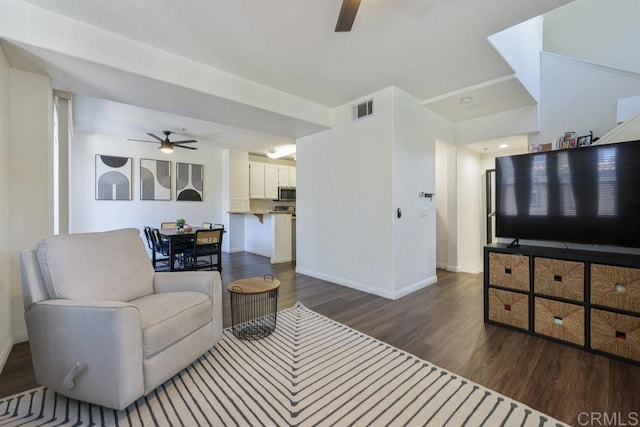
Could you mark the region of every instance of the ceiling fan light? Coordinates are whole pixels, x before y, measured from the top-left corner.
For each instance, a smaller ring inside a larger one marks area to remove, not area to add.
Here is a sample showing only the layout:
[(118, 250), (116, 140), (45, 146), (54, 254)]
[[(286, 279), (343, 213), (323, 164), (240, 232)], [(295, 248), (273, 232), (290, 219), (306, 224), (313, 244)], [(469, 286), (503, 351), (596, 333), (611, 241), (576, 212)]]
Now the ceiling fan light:
[(272, 159), (277, 159), (286, 156), (291, 155), (296, 153), (296, 145), (289, 145), (277, 149), (273, 152), (269, 152), (268, 151), (267, 156)]
[(160, 148), (161, 151), (168, 154), (173, 152), (173, 145), (167, 142), (162, 142)]

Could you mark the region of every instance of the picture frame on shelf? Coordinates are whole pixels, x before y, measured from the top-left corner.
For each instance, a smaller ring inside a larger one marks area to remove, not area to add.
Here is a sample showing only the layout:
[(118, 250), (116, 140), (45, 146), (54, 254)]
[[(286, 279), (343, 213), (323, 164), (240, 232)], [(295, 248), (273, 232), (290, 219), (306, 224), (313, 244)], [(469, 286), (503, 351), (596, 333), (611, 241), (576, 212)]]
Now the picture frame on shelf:
[(563, 140), (562, 148), (565, 149), (571, 148), (575, 148), (578, 146), (577, 143), (577, 136), (576, 132), (565, 132)]
[(577, 146), (580, 147), (587, 147), (591, 145), (593, 138), (593, 134), (592, 132), (588, 135), (586, 135), (578, 137), (577, 142)]

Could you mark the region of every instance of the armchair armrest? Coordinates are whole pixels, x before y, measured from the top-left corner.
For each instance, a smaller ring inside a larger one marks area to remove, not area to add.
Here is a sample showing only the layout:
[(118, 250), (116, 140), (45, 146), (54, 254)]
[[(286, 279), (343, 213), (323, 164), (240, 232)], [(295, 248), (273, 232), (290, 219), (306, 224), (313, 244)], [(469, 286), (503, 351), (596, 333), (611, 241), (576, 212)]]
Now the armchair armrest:
[(212, 300), (221, 295), (221, 280), (219, 272), (208, 272), (183, 271), (185, 272), (157, 273), (154, 276), (154, 292), (159, 293), (189, 291), (201, 292), (207, 294)]
[(212, 306), (212, 322), (214, 330), (214, 342), (219, 341), (222, 337), (223, 324), (222, 311), (222, 283), (219, 271), (204, 272), (186, 271), (184, 272), (158, 273), (154, 274), (154, 292), (159, 293), (192, 291), (206, 293), (211, 300)]
[(122, 409), (144, 393), (142, 337), (139, 310), (131, 304), (119, 302), (52, 299), (31, 305), (25, 313), (36, 378), (39, 383), (70, 397), (109, 407)]

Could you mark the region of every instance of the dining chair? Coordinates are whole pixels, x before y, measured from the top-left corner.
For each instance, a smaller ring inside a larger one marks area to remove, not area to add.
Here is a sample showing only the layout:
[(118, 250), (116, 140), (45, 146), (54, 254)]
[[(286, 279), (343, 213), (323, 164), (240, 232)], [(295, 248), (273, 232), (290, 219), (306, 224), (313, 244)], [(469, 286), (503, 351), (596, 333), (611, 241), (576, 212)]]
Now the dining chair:
[(203, 222), (202, 224), (202, 228), (205, 229), (210, 229), (214, 228), (212, 223), (208, 222)]
[(153, 228), (151, 231), (152, 239), (156, 252), (160, 253), (166, 256), (169, 256), (169, 243), (167, 240), (163, 239), (159, 232), (158, 228)]
[(152, 251), (156, 251), (155, 250), (153, 243), (152, 230), (150, 226), (145, 226), (143, 230), (144, 230), (144, 232), (148, 248)]
[[(160, 262), (167, 262), (167, 265), (169, 260), (168, 255), (168, 243), (166, 253), (162, 249), (162, 245), (156, 242), (156, 237), (154, 233), (154, 229), (149, 226), (144, 226), (144, 232), (147, 244), (151, 252), (152, 257), (151, 261), (155, 271), (157, 268), (157, 264)], [(158, 258), (158, 254), (166, 258)]]
[(177, 228), (177, 225), (175, 221), (171, 221), (169, 222), (163, 222), (161, 223), (161, 227), (162, 229), (173, 228)]
[[(196, 269), (209, 267), (212, 271), (215, 266), (215, 270), (222, 271), (221, 251), (222, 239), (224, 231), (221, 229), (197, 230), (195, 236), (192, 249), (186, 253), (186, 257), (189, 259), (190, 267), (195, 270)], [(201, 264), (198, 263), (198, 258), (209, 256), (209, 263)], [(216, 255), (216, 263), (213, 262), (213, 256)]]
[(224, 230), (224, 224), (216, 223), (214, 223), (212, 228), (215, 229), (220, 229)]

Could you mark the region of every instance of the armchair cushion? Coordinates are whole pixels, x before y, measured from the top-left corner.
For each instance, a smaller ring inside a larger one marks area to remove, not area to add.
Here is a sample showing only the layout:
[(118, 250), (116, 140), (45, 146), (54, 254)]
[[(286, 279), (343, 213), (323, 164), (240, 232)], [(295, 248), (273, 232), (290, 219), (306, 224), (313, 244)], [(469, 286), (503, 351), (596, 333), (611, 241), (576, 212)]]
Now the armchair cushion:
[(121, 301), (129, 301), (153, 293), (153, 282), (154, 270), (148, 259), (147, 254), (137, 229), (123, 229), (113, 231), (94, 233), (57, 235), (44, 238), (37, 244), (37, 255), (44, 280), (50, 298)]
[(143, 355), (145, 359), (152, 357), (211, 322), (212, 301), (206, 294), (198, 292), (173, 292), (162, 294), (156, 294), (130, 301), (140, 312), (141, 326), (143, 337)]

